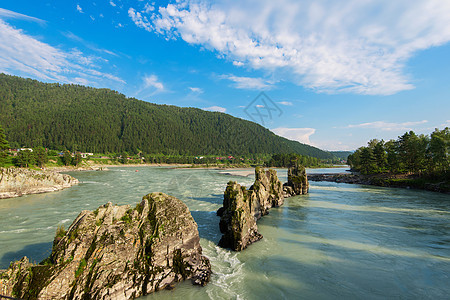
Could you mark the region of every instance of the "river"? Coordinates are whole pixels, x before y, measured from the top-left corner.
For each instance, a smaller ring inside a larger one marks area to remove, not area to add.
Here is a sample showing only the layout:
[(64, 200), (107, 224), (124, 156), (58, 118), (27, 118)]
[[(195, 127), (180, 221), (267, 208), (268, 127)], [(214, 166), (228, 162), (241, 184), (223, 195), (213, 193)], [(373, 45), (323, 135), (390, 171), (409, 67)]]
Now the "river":
[[(255, 178), (221, 174), (216, 170), (143, 167), (122, 167), (100, 172), (74, 172), (70, 174), (80, 180), (80, 184), (64, 191), (0, 200), (0, 268), (7, 268), (10, 262), (26, 255), (33, 261), (38, 262), (49, 255), (53, 238), (57, 227), (63, 225), (67, 229), (81, 210), (92, 210), (109, 201), (115, 204), (136, 204), (148, 192), (164, 192), (179, 198), (187, 204), (198, 225), (204, 254), (211, 259), (213, 273), (210, 283), (204, 288), (193, 286), (188, 282), (180, 283), (174, 290), (157, 292), (141, 299), (337, 299), (425, 299), (448, 299), (450, 292), (450, 196), (433, 192), (322, 182), (310, 182), (310, 194), (286, 199), (284, 206), (271, 209), (270, 214), (258, 221), (258, 227), (264, 238), (238, 254), (215, 246), (221, 235), (218, 227), (219, 219), (214, 213), (221, 205), (226, 184), (230, 179), (249, 186)], [(280, 179), (286, 182), (286, 170), (278, 170)], [(307, 172), (331, 172), (318, 169)], [(341, 173), (345, 169), (330, 169)]]

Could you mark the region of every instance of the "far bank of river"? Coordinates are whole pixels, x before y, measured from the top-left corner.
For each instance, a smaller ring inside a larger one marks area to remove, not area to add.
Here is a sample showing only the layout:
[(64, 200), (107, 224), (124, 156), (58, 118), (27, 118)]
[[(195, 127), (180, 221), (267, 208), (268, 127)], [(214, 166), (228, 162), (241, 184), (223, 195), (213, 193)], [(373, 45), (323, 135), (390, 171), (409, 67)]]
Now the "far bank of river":
[(420, 189), (430, 191), (444, 193), (450, 193), (450, 178), (436, 180), (410, 175), (410, 176), (401, 174), (399, 175), (389, 175), (383, 174), (365, 175), (350, 173), (322, 173), (318, 174), (308, 174), (308, 180), (313, 181), (324, 181), (341, 183), (358, 184), (387, 187)]

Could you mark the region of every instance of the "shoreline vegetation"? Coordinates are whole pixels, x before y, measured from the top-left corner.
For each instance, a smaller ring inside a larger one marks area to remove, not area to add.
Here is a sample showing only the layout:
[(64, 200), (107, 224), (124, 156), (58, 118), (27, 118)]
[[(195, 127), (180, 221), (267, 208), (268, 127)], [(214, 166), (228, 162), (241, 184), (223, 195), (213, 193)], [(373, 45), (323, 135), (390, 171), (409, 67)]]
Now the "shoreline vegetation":
[(413, 174), (373, 174), (367, 175), (356, 173), (323, 173), (319, 174), (308, 174), (308, 181), (323, 181), (340, 183), (355, 184), (368, 185), (384, 187), (397, 188), (416, 189), (436, 192), (450, 194), (450, 181), (448, 177), (426, 177)]

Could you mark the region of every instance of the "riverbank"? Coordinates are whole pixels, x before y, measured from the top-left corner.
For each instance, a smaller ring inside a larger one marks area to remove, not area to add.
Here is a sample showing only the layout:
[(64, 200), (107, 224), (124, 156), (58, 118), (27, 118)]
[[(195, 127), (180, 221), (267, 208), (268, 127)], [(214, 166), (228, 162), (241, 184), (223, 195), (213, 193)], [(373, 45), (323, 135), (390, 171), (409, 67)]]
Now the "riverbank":
[(392, 187), (412, 189), (418, 189), (450, 194), (450, 178), (436, 178), (420, 177), (416, 175), (400, 174), (380, 174), (366, 175), (351, 173), (353, 174), (343, 173), (334, 174), (328, 173), (323, 173), (321, 174), (308, 174), (308, 180), (313, 181), (324, 181), (341, 183), (356, 184), (370, 185), (386, 187)]
[(61, 190), (70, 187), (79, 183), (78, 179), (66, 174), (62, 174), (52, 171), (35, 170), (24, 168), (0, 168), (0, 199), (16, 197), (28, 194), (37, 194)]

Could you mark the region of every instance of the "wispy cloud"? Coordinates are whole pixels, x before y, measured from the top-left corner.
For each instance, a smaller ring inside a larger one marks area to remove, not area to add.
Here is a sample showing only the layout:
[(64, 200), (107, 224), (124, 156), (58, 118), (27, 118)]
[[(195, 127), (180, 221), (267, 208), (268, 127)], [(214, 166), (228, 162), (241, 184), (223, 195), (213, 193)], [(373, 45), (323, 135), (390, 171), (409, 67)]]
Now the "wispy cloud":
[(293, 103), (288, 101), (281, 101), (276, 103), (286, 106), (293, 106)]
[(317, 130), (313, 128), (290, 128), (281, 127), (277, 128), (271, 129), (271, 131), (278, 135), (279, 135), (288, 139), (297, 141), (302, 143), (311, 145), (310, 136), (314, 134)]
[(157, 89), (156, 90), (156, 92), (159, 92), (164, 91), (164, 87), (163, 83), (159, 81), (158, 77), (156, 75), (152, 74), (153, 75), (148, 75), (143, 78), (144, 85), (144, 89), (151, 88)]
[(1, 8), (0, 9), (0, 18), (3, 19), (11, 18), (14, 19), (18, 19), (36, 22), (39, 23), (44, 23), (47, 22), (38, 18), (33, 17), (22, 14), (12, 11)]
[(116, 7), (117, 5), (111, 0), (109, 2), (111, 6)]
[(272, 86), (265, 80), (261, 78), (246, 77), (242, 77), (231, 75), (221, 75), (220, 78), (232, 81), (234, 87), (239, 89), (260, 90), (267, 90), (272, 88)]
[(78, 3), (76, 7), (76, 8), (79, 13), (84, 13), (80, 5)]
[(212, 107), (203, 108), (203, 110), (212, 111), (220, 112), (224, 113), (228, 110), (226, 108), (218, 106), (210, 106)]
[(0, 71), (5, 73), (31, 77), (43, 80), (56, 81), (70, 83), (75, 82), (80, 84), (80, 79), (83, 79), (83, 84), (87, 84), (95, 86), (104, 86), (105, 80), (111, 80), (117, 83), (125, 83), (123, 80), (113, 75), (99, 71), (100, 67), (94, 62), (105, 62), (101, 57), (89, 56), (76, 49), (65, 51), (42, 42), (26, 34), (21, 30), (13, 27), (0, 19)]
[(319, 92), (370, 94), (387, 95), (414, 88), (409, 75), (405, 70), (406, 61), (419, 51), (444, 44), (450, 41), (450, 2), (439, 0), (417, 0), (413, 2), (406, 0), (374, 0), (360, 1), (356, 0), (342, 1), (328, 0), (320, 1), (298, 0), (241, 0), (239, 6), (229, 5), (229, 0), (220, 0), (212, 2), (205, 0), (180, 0), (161, 7), (147, 16), (130, 8), (129, 15), (136, 25), (150, 31), (156, 32), (167, 38), (180, 38), (190, 44), (197, 45), (218, 53), (238, 65), (244, 64), (257, 69), (262, 69), (272, 72), (278, 70), (289, 73), (291, 81)]
[(199, 94), (203, 93), (203, 90), (201, 88), (197, 87), (189, 87), (189, 88), (193, 93), (197, 93)]
[(86, 47), (97, 52), (102, 53), (108, 54), (114, 56), (120, 56), (112, 51), (106, 49), (100, 48), (93, 43), (87, 41), (76, 35), (71, 32), (63, 32), (65, 33), (61, 33), (67, 38), (80, 43)]
[(421, 120), (423, 121), (407, 122), (399, 123), (380, 121), (371, 122), (351, 125), (346, 126), (345, 128), (364, 128), (379, 129), (385, 131), (398, 131), (413, 130), (413, 127), (419, 125), (424, 124), (429, 122), (426, 120)]

